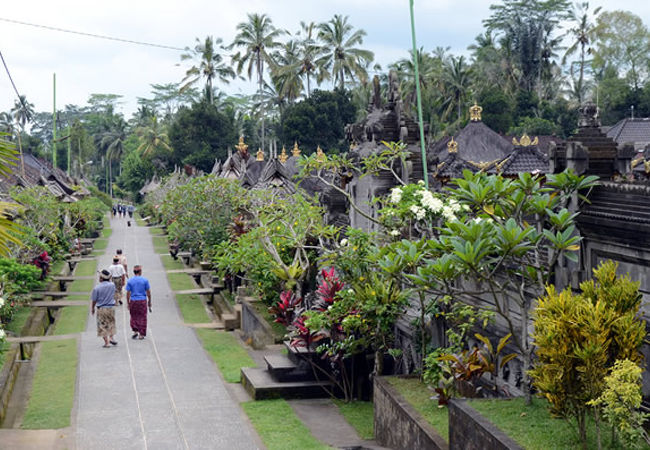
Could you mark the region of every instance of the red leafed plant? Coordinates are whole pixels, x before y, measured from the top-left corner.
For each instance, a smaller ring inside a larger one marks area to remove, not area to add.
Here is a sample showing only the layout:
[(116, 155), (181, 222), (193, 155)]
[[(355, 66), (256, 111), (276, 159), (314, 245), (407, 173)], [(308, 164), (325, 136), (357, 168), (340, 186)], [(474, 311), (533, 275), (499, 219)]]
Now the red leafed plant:
[(294, 335), (290, 345), (293, 347), (301, 347), (310, 348), (311, 345), (325, 338), (327, 336), (321, 331), (311, 331), (305, 324), (306, 316), (302, 315), (294, 320), (293, 324), (294, 330)]
[(316, 305), (316, 309), (325, 310), (329, 306), (334, 303), (337, 293), (344, 288), (344, 284), (335, 274), (334, 266), (328, 270), (322, 269), (321, 274), (323, 280), (317, 291), (317, 295), (320, 303)]
[(302, 302), (302, 298), (296, 296), (294, 292), (287, 289), (280, 294), (280, 301), (273, 306), (269, 307), (268, 311), (275, 316), (275, 322), (279, 323), (285, 326), (289, 326), (294, 320), (296, 308), (300, 306)]

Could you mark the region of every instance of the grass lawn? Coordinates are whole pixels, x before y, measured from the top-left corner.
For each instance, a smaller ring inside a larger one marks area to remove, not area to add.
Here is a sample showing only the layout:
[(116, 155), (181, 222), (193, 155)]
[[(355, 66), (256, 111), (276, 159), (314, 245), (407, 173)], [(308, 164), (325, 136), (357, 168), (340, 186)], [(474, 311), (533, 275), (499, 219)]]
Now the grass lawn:
[(350, 425), (352, 425), (362, 439), (369, 440), (374, 438), (374, 433), (373, 429), (374, 423), (374, 411), (372, 402), (358, 401), (354, 401), (347, 403), (339, 399), (335, 399), (334, 402), (338, 407), (340, 411)]
[(420, 382), (418, 378), (408, 378), (390, 377), (386, 379), (432, 426), (441, 437), (448, 442), (449, 438), (448, 433), (449, 422), (448, 417), (448, 411), (446, 407), (439, 408), (436, 400), (431, 400), (431, 396), (435, 394), (426, 385)]
[(286, 401), (282, 399), (275, 400), (253, 401), (242, 403), (243, 408), (266, 446), (270, 450), (283, 450), (326, 449), (330, 448), (317, 440), (300, 420), (296, 416), (294, 412)]
[(148, 229), (152, 236), (164, 236), (165, 234), (165, 233), (162, 228), (158, 227), (152, 227)]
[(175, 296), (185, 323), (205, 323), (212, 322), (210, 318), (200, 297), (200, 296), (192, 294), (183, 294)]
[(95, 280), (91, 279), (84, 279), (80, 280), (76, 280), (72, 282), (68, 285), (68, 291), (73, 292), (91, 292), (95, 284)]
[(168, 273), (167, 276), (171, 289), (175, 291), (192, 289), (196, 289), (196, 285), (194, 283), (192, 279), (189, 274), (183, 273)]
[[(93, 252), (106, 250), (106, 249), (108, 245), (108, 239), (106, 238), (99, 238), (94, 241), (93, 246)], [(112, 230), (108, 230), (109, 232)]]
[(168, 253), (169, 249), (167, 238), (166, 236), (153, 236), (152, 239), (153, 240), (154, 252), (160, 254)]
[(253, 302), (249, 304), (268, 322), (271, 327), (276, 341), (282, 341), (287, 333), (287, 330), (285, 326), (281, 324), (274, 321), (274, 317), (268, 312), (268, 307), (265, 303), (261, 302)]
[(176, 260), (173, 259), (169, 254), (165, 254), (160, 256), (163, 265), (166, 271), (167, 270), (175, 270), (184, 269), (184, 265), (180, 259)]
[(69, 306), (62, 309), (56, 322), (55, 323), (55, 328), (54, 335), (61, 335), (79, 333), (85, 330), (88, 312), (88, 306)]
[[(507, 400), (469, 400), (468, 403), (499, 428), (525, 448), (534, 450), (553, 449), (559, 450), (581, 448), (576, 425), (565, 420), (551, 417), (547, 407), (548, 403), (543, 399), (536, 398), (531, 405), (526, 406), (523, 397)], [(590, 420), (587, 425), (588, 440), (587, 448), (597, 448), (594, 422)], [(611, 433), (608, 426), (603, 426), (601, 432), (603, 448), (624, 448), (611, 445)]]
[(11, 322), (4, 327), (6, 331), (9, 331), (19, 335), (29, 316), (32, 310), (29, 306), (21, 306), (17, 307), (13, 318)]
[(41, 346), (41, 354), (35, 374), (31, 393), (21, 427), (25, 429), (56, 429), (66, 427), (70, 425), (71, 412), (73, 405), (78, 360), (77, 351), (77, 342), (74, 338), (70, 340), (43, 342)]
[(229, 383), (240, 383), (240, 369), (243, 367), (255, 367), (256, 365), (245, 349), (240, 345), (235, 336), (228, 332), (206, 329), (196, 329), (195, 331), (202, 342), (205, 349), (216, 363), (224, 378)]
[(57, 260), (55, 261), (54, 261), (50, 268), (50, 275), (56, 275), (61, 274), (62, 271), (66, 262), (63, 260)]
[(96, 275), (97, 265), (97, 260), (85, 260), (79, 262), (76, 266), (74, 274), (76, 276), (92, 276)]
[(111, 236), (112, 232), (112, 230), (110, 227), (106, 227), (101, 230), (101, 235), (100, 233), (101, 238), (103, 238), (107, 239)]

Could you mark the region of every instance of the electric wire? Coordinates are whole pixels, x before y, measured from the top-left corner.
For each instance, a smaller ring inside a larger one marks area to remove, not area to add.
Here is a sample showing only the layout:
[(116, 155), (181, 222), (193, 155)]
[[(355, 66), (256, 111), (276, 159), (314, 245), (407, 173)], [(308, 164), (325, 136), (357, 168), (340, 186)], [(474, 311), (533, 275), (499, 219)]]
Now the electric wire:
[(28, 108), (26, 106), (23, 97), (20, 95), (18, 90), (14, 82), (8, 67), (3, 56), (2, 51), (0, 51), (0, 58), (2, 62), (7, 74), (15, 93), (16, 93), (18, 100), (21, 104), (23, 108), (23, 109), (27, 114), (27, 121), (31, 120), (31, 119)]
[(0, 17), (0, 21), (39, 28), (55, 31), (102, 39), (126, 43), (153, 47), (179, 51), (185, 51), (185, 49), (177, 47), (166, 45), (120, 38), (106, 35), (102, 35), (78, 31), (45, 25), (37, 24), (11, 19)]

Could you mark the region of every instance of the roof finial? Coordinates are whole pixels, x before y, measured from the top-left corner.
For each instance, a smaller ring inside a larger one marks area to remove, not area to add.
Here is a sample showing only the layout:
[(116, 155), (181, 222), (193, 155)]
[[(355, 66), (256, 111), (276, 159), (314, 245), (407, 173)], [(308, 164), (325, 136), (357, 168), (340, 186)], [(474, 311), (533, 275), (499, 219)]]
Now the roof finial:
[(535, 137), (532, 141), (530, 138), (526, 133), (524, 133), (519, 141), (514, 136), (512, 140), (513, 145), (523, 147), (536, 146), (539, 142), (538, 137)]
[(473, 106), (469, 108), (470, 116), (470, 120), (474, 122), (482, 121), (481, 117), (481, 113), (483, 109), (482, 107), (477, 104), (477, 102), (475, 102)]
[(260, 149), (262, 148), (258, 148), (258, 150), (256, 156), (256, 160), (259, 161), (264, 161), (264, 152)]
[(453, 135), (447, 145), (448, 151), (450, 153), (457, 153), (458, 147), (458, 143), (454, 140)]
[(244, 139), (243, 135), (241, 136), (240, 136), (238, 145), (235, 146), (236, 149), (242, 154), (246, 154), (248, 149), (248, 145), (244, 143)]
[(294, 146), (292, 150), (292, 154), (295, 158), (296, 157), (300, 156), (301, 152), (301, 151), (298, 146), (297, 141), (294, 141)]
[(316, 160), (322, 162), (328, 159), (327, 158), (327, 157), (321, 148), (319, 144), (317, 147), (316, 156)]
[(280, 162), (284, 164), (287, 161), (288, 157), (287, 153), (286, 152), (285, 146), (283, 145), (281, 154), (280, 154), (278, 158)]

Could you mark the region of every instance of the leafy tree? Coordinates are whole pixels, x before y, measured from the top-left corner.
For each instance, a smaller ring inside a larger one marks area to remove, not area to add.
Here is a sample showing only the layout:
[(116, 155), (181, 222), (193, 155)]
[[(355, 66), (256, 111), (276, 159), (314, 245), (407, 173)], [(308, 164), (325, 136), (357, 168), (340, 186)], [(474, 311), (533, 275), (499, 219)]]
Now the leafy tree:
[(598, 16), (596, 29), (594, 30), (596, 50), (593, 63), (597, 70), (602, 70), (608, 66), (612, 66), (627, 78), (634, 90), (638, 89), (646, 77), (648, 70), (648, 54), (650, 50), (650, 34), (640, 17), (625, 11), (607, 11)]
[(348, 16), (342, 16), (337, 14), (328, 22), (320, 24), (318, 36), (325, 54), (316, 61), (326, 70), (330, 72), (335, 84), (341, 89), (345, 88), (346, 76), (351, 82), (355, 78), (363, 83), (367, 80), (367, 68), (374, 58), (373, 52), (357, 47), (363, 44), (363, 39), (366, 34), (365, 30), (354, 30), (353, 26), (348, 23)]
[(176, 165), (189, 164), (205, 171), (210, 171), (216, 158), (225, 159), (227, 155), (227, 149), (232, 147), (237, 141), (237, 135), (230, 120), (214, 106), (206, 102), (201, 102), (193, 105), (189, 108), (184, 106), (180, 108), (169, 130), (169, 138), (172, 149), (169, 162)]
[(311, 154), (319, 145), (325, 150), (345, 150), (344, 134), (343, 130), (345, 125), (354, 121), (355, 111), (350, 101), (348, 94), (338, 89), (332, 92), (316, 90), (311, 97), (295, 104), (287, 107), (282, 116), (281, 140), (288, 145), (295, 141), (299, 143), (305, 154)]
[(218, 53), (217, 48), (224, 49), (221, 38), (214, 38), (211, 36), (207, 36), (203, 42), (196, 38), (196, 46), (192, 49), (186, 46), (185, 51), (181, 56), (182, 61), (193, 59), (197, 62), (186, 71), (186, 75), (182, 81), (183, 85), (179, 89), (180, 94), (204, 78), (206, 83), (206, 89), (208, 103), (213, 104), (213, 80), (217, 79), (224, 83), (228, 83), (230, 79), (234, 78), (235, 74), (230, 65), (226, 64), (222, 55)]
[(130, 151), (125, 157), (123, 161), (123, 166), (121, 175), (117, 178), (117, 184), (123, 189), (131, 193), (132, 198), (137, 198), (138, 192), (144, 185), (155, 173), (155, 168), (151, 161), (140, 156), (139, 152), (135, 151)]
[(151, 156), (156, 154), (157, 152), (164, 151), (170, 152), (171, 148), (169, 144), (169, 139), (164, 126), (159, 123), (156, 116), (152, 116), (147, 125), (139, 127), (136, 131), (140, 144), (136, 150), (143, 156)]
[(515, 127), (511, 127), (508, 131), (508, 134), (518, 136), (524, 135), (524, 133), (530, 136), (541, 135), (562, 135), (562, 129), (554, 123), (545, 119), (534, 117), (523, 117)]
[(457, 121), (460, 121), (463, 108), (466, 103), (466, 98), (470, 87), (471, 75), (471, 70), (463, 56), (456, 58), (452, 56), (449, 58), (444, 67), (443, 78), (443, 85), (447, 96), (448, 108), (450, 112), (454, 106), (457, 110)]
[[(0, 204), (0, 256), (8, 256), (10, 253), (10, 245), (21, 245), (21, 237), (24, 231), (15, 221), (11, 220), (11, 211), (15, 211), (20, 208), (16, 204), (3, 201)], [(0, 176), (8, 176), (15, 164), (16, 157), (15, 146), (5, 138), (5, 134), (0, 134)]]
[(493, 88), (483, 92), (479, 99), (479, 104), (483, 107), (482, 120), (488, 127), (500, 133), (505, 133), (510, 129), (513, 124), (513, 110), (511, 101), (501, 89)]

